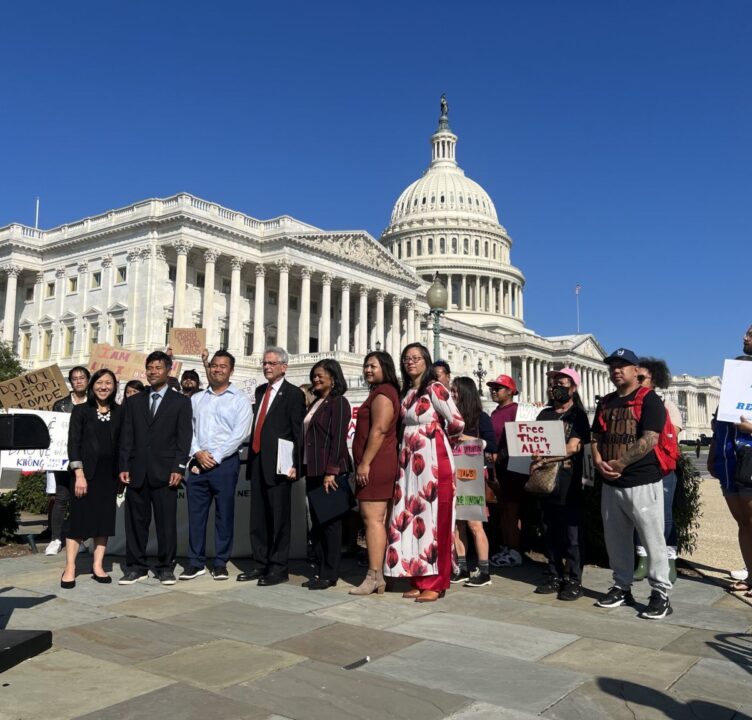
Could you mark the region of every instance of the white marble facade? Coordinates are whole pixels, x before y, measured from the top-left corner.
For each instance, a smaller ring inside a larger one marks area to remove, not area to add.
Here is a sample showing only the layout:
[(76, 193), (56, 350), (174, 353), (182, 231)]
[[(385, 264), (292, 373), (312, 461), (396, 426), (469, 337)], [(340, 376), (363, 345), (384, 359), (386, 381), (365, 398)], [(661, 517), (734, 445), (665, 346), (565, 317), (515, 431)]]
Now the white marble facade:
[[(442, 320), (441, 351), (455, 373), (471, 376), (481, 362), (487, 380), (503, 372), (517, 379), (523, 401), (543, 402), (546, 370), (564, 365), (577, 367), (583, 378), (582, 396), (588, 408), (611, 387), (602, 360), (606, 353), (591, 334), (544, 338), (524, 326), (524, 275), (511, 264), (511, 238), (499, 222), (491, 198), (456, 165), (456, 138), (444, 117), (432, 139), (432, 160), (427, 172), (400, 195), (380, 242), (364, 231), (327, 232), (285, 215), (265, 222), (185, 193), (162, 199), (151, 199), (45, 231), (14, 223), (0, 228), (0, 300), (4, 308), (2, 338), (12, 343), (26, 368), (57, 362), (63, 369), (87, 362), (90, 343), (101, 342), (143, 351), (164, 347), (169, 327), (205, 327), (210, 350), (225, 347), (237, 356), (237, 379), (259, 377), (259, 361), (265, 345), (284, 345), (291, 354), (290, 377), (304, 383), (312, 363), (329, 355), (341, 361), (356, 400), (366, 393), (359, 375), (363, 355), (370, 349), (382, 348), (396, 356), (406, 343), (418, 340), (433, 348), (431, 323), (424, 295), (437, 270), (449, 290), (449, 309)], [(718, 379), (679, 377), (678, 399), (692, 419), (686, 437), (709, 431), (709, 415), (718, 399)]]

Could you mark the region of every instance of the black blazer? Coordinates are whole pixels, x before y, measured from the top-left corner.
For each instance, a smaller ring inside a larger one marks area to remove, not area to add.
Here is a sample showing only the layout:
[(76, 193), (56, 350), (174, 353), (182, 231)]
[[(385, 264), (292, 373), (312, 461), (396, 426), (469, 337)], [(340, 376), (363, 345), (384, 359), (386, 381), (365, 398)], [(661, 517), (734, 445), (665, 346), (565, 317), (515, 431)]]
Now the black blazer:
[[(100, 422), (97, 417), (97, 411), (95, 407), (87, 403), (74, 406), (71, 412), (68, 440), (68, 455), (69, 463), (82, 463), (84, 474), (87, 480), (91, 480), (95, 476), (99, 451), (99, 447), (97, 439), (96, 424)], [(108, 424), (110, 429), (113, 446), (112, 464), (114, 477), (117, 477), (118, 459), (118, 445), (121, 428), (122, 416), (122, 409), (114, 403), (110, 408), (111, 418)]]
[(254, 462), (257, 456), (252, 447), (256, 424), (268, 383), (258, 386), (255, 393), (254, 416), (250, 434), (247, 467), (247, 478), (254, 481), (254, 465), (258, 468), (256, 474), (261, 473), (256, 479), (272, 485), (290, 481), (286, 475), (276, 475), (277, 459), (277, 447), (279, 438), (294, 442), (295, 463), (298, 479), (302, 476), (300, 459), (302, 444), (302, 427), (305, 414), (305, 396), (297, 386), (284, 379), (268, 409), (261, 433), (261, 451), (258, 455), (258, 461)]
[(148, 478), (149, 486), (156, 487), (168, 485), (171, 472), (184, 475), (190, 452), (192, 436), (192, 407), (190, 399), (175, 391), (168, 389), (159, 405), (155, 417), (150, 417), (150, 391), (144, 391), (125, 400), (120, 441), (120, 472), (129, 472), (131, 487), (141, 487)]
[(344, 396), (328, 396), (319, 406), (311, 419), (305, 438), (306, 460), (305, 474), (309, 477), (328, 475), (339, 475), (352, 470), (352, 464), (347, 445), (347, 435), (351, 414), (350, 404)]

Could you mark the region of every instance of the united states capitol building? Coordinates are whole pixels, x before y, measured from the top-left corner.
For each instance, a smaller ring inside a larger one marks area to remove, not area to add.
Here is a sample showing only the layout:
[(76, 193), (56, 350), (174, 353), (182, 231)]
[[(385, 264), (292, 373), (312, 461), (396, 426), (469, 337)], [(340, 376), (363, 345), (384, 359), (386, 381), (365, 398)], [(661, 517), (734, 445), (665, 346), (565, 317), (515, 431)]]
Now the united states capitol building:
[[(396, 356), (408, 342), (421, 341), (433, 348), (433, 327), (425, 295), (437, 272), (448, 293), (448, 309), (441, 319), (441, 354), (456, 375), (469, 375), (482, 369), (489, 379), (503, 372), (516, 378), (524, 402), (543, 402), (548, 370), (566, 365), (577, 368), (583, 379), (581, 394), (588, 409), (611, 388), (603, 358), (608, 354), (591, 333), (542, 338), (524, 324), (524, 273), (511, 263), (512, 238), (499, 220), (492, 198), (457, 165), (457, 136), (451, 131), (444, 102), (438, 128), (431, 136), (431, 159), (426, 172), (399, 195), (380, 240), (361, 230), (325, 231), (287, 215), (264, 221), (186, 193), (162, 199), (150, 199), (44, 231), (16, 223), (0, 228), (0, 300), (4, 308), (2, 334), (29, 369), (57, 362), (64, 369), (87, 362), (91, 343), (103, 343), (144, 352), (164, 346), (171, 327), (205, 327), (209, 349), (226, 348), (237, 356), (236, 379), (260, 378), (260, 359), (265, 345), (281, 345), (290, 351), (290, 380), (306, 382), (311, 364), (326, 356), (341, 362), (355, 399), (365, 395), (361, 377), (362, 356), (370, 349), (384, 349)], [(720, 379), (676, 376), (670, 392), (685, 416), (687, 439), (709, 432), (710, 418), (719, 398)], [(200, 365), (198, 358), (182, 358), (187, 367)]]

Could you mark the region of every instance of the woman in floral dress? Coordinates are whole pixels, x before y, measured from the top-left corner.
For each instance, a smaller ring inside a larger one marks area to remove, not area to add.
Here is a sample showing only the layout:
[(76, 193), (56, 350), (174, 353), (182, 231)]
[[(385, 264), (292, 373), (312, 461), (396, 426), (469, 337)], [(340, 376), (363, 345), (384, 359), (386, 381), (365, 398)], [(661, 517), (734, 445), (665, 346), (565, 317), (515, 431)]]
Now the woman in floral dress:
[(388, 544), (384, 573), (391, 577), (411, 577), (413, 588), (402, 595), (420, 602), (432, 602), (443, 596), (450, 583), (452, 542), (454, 523), (454, 464), (450, 443), (459, 442), (464, 428), (464, 423), (447, 389), (437, 381), (429, 352), (423, 344), (413, 343), (404, 348), (401, 355), (402, 389), (401, 417), (403, 432), (399, 460), (400, 469), (388, 529)]

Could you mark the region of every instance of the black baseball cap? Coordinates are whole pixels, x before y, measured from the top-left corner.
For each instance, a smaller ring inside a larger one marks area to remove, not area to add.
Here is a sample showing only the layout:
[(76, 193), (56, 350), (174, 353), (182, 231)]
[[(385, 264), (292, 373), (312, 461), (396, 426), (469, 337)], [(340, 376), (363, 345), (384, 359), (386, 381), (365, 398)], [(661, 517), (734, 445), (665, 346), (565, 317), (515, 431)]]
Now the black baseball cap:
[(626, 348), (619, 348), (603, 360), (605, 364), (609, 364), (619, 362), (629, 365), (639, 365), (639, 358), (633, 351)]

